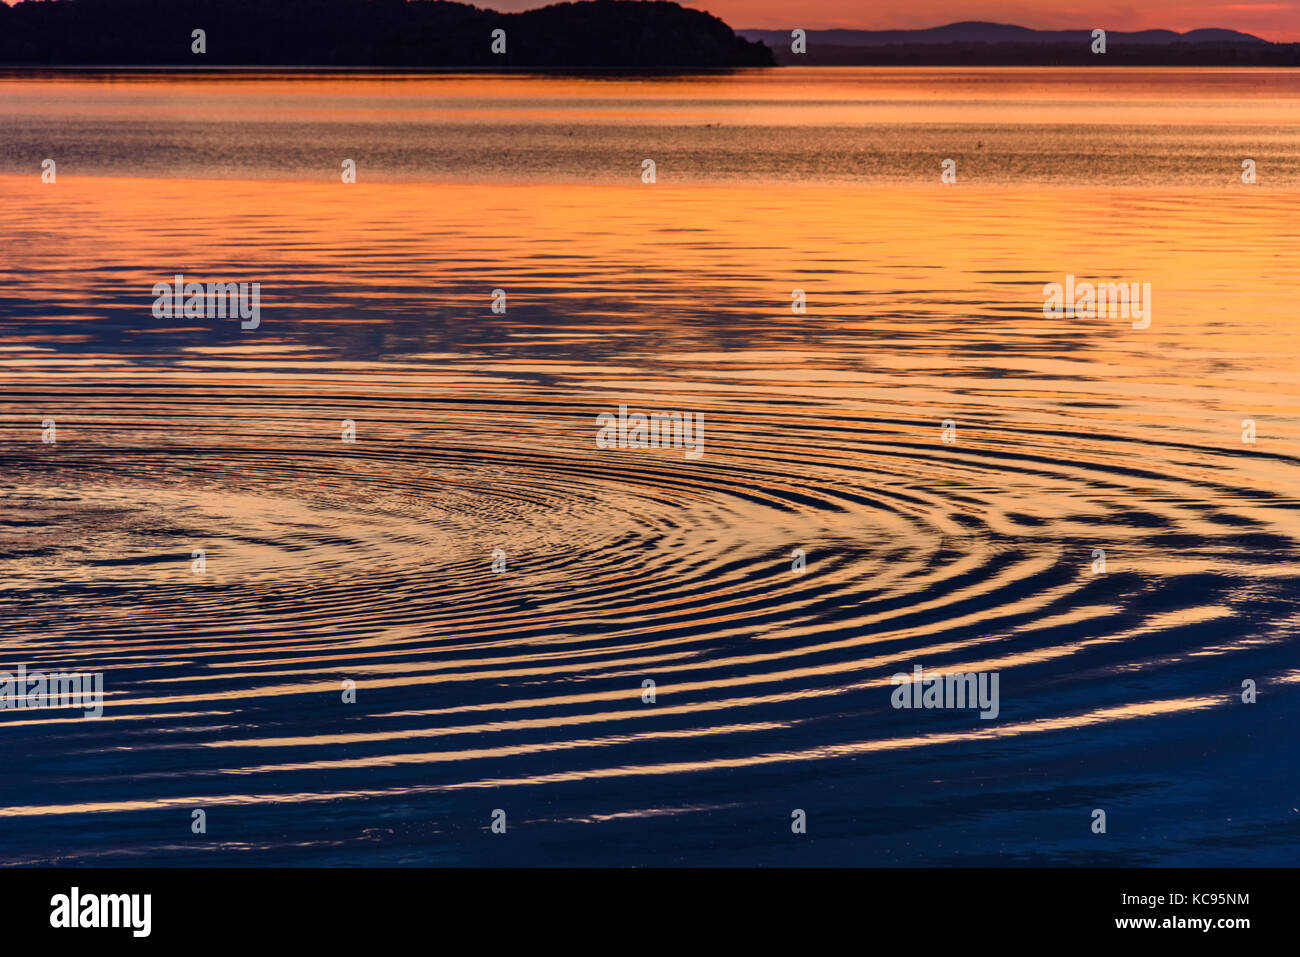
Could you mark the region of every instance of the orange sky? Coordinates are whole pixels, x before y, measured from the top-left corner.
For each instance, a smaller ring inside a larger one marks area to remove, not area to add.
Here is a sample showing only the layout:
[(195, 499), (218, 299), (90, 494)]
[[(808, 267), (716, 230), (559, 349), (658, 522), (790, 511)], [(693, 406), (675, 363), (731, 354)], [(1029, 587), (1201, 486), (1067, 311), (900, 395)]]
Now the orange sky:
[[(981, 20), (1042, 29), (1093, 29), (1098, 27), (1121, 31), (1162, 28), (1183, 32), (1204, 27), (1230, 28), (1275, 41), (1300, 42), (1300, 0), (1202, 0), (1193, 3), (1174, 0), (1143, 0), (1139, 3), (1087, 3), (1082, 0), (895, 0), (885, 3), (867, 3), (862, 0), (803, 0), (795, 5), (786, 0), (677, 0), (685, 5), (705, 10), (723, 19), (734, 28), (795, 28), (918, 29), (967, 20)], [(466, 0), (477, 6), (504, 11), (519, 11), (548, 5), (549, 0)], [(12, 4), (17, 0), (0, 0)]]
[[(882, 3), (868, 3), (861, 0), (734, 0), (678, 0), (685, 5), (703, 9), (722, 18), (734, 28), (806, 28), (910, 29), (931, 27), (964, 20), (982, 20), (1041, 29), (1105, 29), (1128, 31), (1163, 27), (1181, 32), (1197, 28), (1214, 27), (1235, 29), (1275, 41), (1300, 42), (1300, 0), (1204, 0), (1188, 2), (1173, 0), (1143, 0), (1139, 3), (1088, 3), (1081, 0), (892, 0)], [(477, 5), (502, 10), (523, 10), (545, 5), (545, 0), (472, 0)]]
[(1300, 41), (1300, 0), (1263, 0), (1259, 2), (1144, 0), (1140, 3), (1088, 3), (1075, 0), (907, 0), (873, 5), (852, 0), (804, 0), (795, 6), (784, 0), (704, 0), (686, 4), (708, 10), (735, 27), (784, 27), (793, 15), (808, 22), (791, 26), (873, 29), (903, 29), (931, 27), (964, 20), (982, 20), (1041, 29), (1085, 29), (1102, 28), (1123, 31), (1164, 28), (1181, 32), (1202, 27), (1230, 28), (1277, 41)]

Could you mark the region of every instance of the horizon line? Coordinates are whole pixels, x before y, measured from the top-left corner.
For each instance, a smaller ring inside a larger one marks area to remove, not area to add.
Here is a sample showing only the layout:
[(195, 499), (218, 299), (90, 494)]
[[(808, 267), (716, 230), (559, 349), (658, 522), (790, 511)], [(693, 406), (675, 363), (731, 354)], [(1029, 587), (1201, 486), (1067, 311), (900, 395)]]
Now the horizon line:
[[(1098, 26), (1057, 28), (1027, 27), (1022, 24), (988, 20), (958, 20), (927, 27), (886, 28), (870, 27), (835, 27), (801, 26), (808, 31), (828, 32), (832, 31), (855, 32), (921, 32), (953, 26), (966, 25), (986, 25), (1029, 30), (1035, 32), (1057, 33), (1062, 32), (1090, 32)], [(1109, 33), (1131, 33), (1166, 32), (1179, 35), (1206, 30), (1222, 30), (1255, 36), (1237, 28), (1218, 26), (1203, 26), (1180, 31), (1165, 27), (1151, 27), (1129, 30), (1104, 28)], [(733, 27), (733, 30), (760, 31), (768, 32), (785, 29), (781, 27)], [(583, 2), (583, 0), (556, 0), (543, 6), (566, 2)], [(1268, 41), (1273, 42), (1294, 42), (1290, 41)]]

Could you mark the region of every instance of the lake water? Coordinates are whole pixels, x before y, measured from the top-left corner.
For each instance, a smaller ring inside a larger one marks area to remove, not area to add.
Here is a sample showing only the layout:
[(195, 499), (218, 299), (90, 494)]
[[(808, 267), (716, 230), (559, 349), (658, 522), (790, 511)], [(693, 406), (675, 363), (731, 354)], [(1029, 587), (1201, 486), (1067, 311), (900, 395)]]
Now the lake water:
[[(779, 69), (685, 78), (87, 74), (0, 78), (0, 668), (104, 673), (104, 713), (0, 709), (0, 862), (109, 864), (1294, 864), (1300, 843), (1297, 785), (1300, 426), (1300, 74), (1284, 71)], [(217, 318), (155, 318), (153, 285), (174, 278), (261, 283), (260, 327)], [(597, 415), (628, 410), (703, 414), (705, 454), (599, 447)], [(997, 671), (1000, 711), (894, 709), (892, 674)], [(1066, 279), (1150, 283), (1151, 319), (1044, 316), (1044, 285)]]

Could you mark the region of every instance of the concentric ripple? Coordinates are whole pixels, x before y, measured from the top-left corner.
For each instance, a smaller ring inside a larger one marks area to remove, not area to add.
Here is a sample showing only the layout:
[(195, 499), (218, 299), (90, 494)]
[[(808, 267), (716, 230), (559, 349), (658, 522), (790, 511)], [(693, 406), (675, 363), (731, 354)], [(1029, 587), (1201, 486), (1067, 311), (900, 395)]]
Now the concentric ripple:
[[(33, 668), (104, 672), (107, 700), (100, 723), (58, 713), (12, 712), (10, 734), (61, 756), (38, 791), (11, 784), (3, 816), (18, 819), (356, 800), (413, 802), (428, 794), (728, 773), (1085, 729), (1228, 705), (1225, 668), (1285, 682), (1296, 584), (1287, 499), (1264, 487), (1242, 492), (1240, 452), (1167, 444), (1135, 454), (1133, 436), (1075, 436), (983, 424), (944, 444), (934, 423), (830, 409), (779, 411), (705, 395), (683, 404), (705, 415), (708, 454), (692, 462), (679, 452), (598, 450), (593, 440), (597, 402), (535, 390), (526, 402), (428, 394), (418, 381), (346, 407), (359, 432), (350, 446), (310, 393), (268, 385), (196, 395), (176, 375), (138, 377), (127, 421), (114, 426), (96, 396), (69, 396), (58, 445), (5, 442), (3, 565), (8, 656)], [(903, 719), (888, 707), (891, 675), (919, 663), (930, 669), (1000, 672), (1004, 697), (1000, 720), (984, 725), (967, 712)], [(1092, 548), (1105, 547), (1108, 570), (1094, 574)], [(92, 775), (75, 770), (111, 741)], [(357, 682), (356, 704), (340, 701), (344, 678)], [(805, 549), (808, 568), (792, 572), (793, 548)], [(1265, 469), (1288, 472), (1296, 462), (1274, 456)], [(642, 701), (644, 679), (656, 682), (656, 703)], [(193, 549), (205, 551), (206, 571), (193, 572)], [(493, 571), (493, 549), (505, 551), (505, 570)]]
[[(1297, 846), (1286, 733), (1297, 714), (1297, 415), (1294, 330), (1300, 263), (1282, 256), (1222, 257), (1222, 248), (1298, 248), (1289, 192), (1060, 190), (882, 188), (361, 185), (353, 189), (279, 182), (71, 181), (59, 196), (4, 176), (11, 213), (0, 230), (14, 257), (0, 266), (0, 649), (3, 667), (104, 673), (104, 717), (89, 721), (74, 711), (0, 710), (8, 774), (0, 777), (0, 854), (6, 862), (341, 863), (1228, 863), (1247, 846), (1254, 862), (1285, 860)], [(264, 283), (262, 329), (152, 320), (147, 290), (176, 271)], [(1151, 330), (1103, 319), (1044, 320), (1041, 288), (1066, 274), (1151, 281), (1158, 292)], [(893, 709), (891, 676), (915, 667), (1000, 674), (1000, 715)], [(599, 449), (596, 416), (619, 409), (702, 413), (706, 451)], [(1111, 840), (1088, 841), (1092, 808), (1111, 813)], [(809, 841), (790, 844), (791, 810), (808, 811)], [(504, 841), (488, 830), (496, 808), (510, 816)], [(505, 316), (488, 309), (494, 287), (510, 292)], [(791, 313), (791, 288), (808, 291), (808, 313)], [(207, 811), (207, 833), (190, 830), (194, 809)], [(1242, 704), (1245, 680), (1259, 687), (1259, 704)]]

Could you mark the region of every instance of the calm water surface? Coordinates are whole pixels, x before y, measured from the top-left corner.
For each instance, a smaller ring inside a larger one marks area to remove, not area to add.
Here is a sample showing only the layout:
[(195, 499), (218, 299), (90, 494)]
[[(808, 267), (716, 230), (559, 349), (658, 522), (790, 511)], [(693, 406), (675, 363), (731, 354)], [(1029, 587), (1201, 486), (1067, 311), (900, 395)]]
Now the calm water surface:
[[(1300, 486), (1300, 75), (1278, 71), (773, 70), (685, 79), (89, 75), (0, 79), (0, 667), (105, 673), (105, 713), (0, 710), (0, 861), (108, 864), (1294, 864), (1300, 840), (1297, 490)], [(262, 324), (153, 318), (151, 286), (174, 276), (262, 283)], [(893, 710), (891, 674), (925, 669), (1000, 672), (1001, 713)], [(595, 416), (618, 407), (703, 413), (707, 453), (598, 449)], [(1066, 277), (1151, 283), (1154, 321), (1043, 318), (1043, 285)], [(957, 159), (959, 183), (939, 184), (941, 159)], [(1257, 160), (1259, 184), (1241, 184), (1241, 159)], [(358, 184), (339, 183), (342, 159), (358, 161)], [(1108, 811), (1108, 834), (1089, 832), (1094, 807)], [(794, 808), (808, 812), (808, 835), (790, 834)], [(57, 184), (39, 182), (44, 157), (57, 159)], [(495, 808), (508, 812), (507, 836), (488, 830)], [(207, 810), (207, 834), (190, 833), (192, 809)], [(640, 182), (642, 159), (656, 159), (658, 183)], [(491, 312), (492, 289), (507, 290), (508, 312)], [(807, 313), (791, 313), (792, 289), (806, 290)]]

